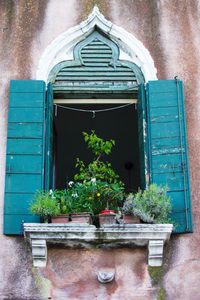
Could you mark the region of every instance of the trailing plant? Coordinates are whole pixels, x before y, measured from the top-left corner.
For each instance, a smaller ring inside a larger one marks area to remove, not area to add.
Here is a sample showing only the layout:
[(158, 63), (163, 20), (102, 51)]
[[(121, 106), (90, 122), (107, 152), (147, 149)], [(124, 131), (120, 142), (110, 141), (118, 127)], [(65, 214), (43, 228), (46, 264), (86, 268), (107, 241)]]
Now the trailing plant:
[(170, 223), (169, 215), (172, 209), (171, 204), (170, 198), (167, 194), (167, 188), (165, 187), (159, 186), (155, 184), (151, 184), (145, 191), (140, 190), (135, 194), (129, 194), (129, 195), (124, 203), (123, 208), (124, 213), (130, 213), (138, 217), (145, 222), (150, 223)]

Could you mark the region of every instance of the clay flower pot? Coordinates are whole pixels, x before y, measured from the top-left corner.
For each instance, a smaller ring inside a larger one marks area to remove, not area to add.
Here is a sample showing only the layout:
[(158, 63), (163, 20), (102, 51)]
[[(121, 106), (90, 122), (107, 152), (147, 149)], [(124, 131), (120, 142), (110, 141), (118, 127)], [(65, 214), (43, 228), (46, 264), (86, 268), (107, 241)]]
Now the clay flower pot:
[(72, 213), (71, 216), (71, 222), (76, 223), (83, 223), (92, 224), (92, 220), (91, 215), (92, 214), (85, 212), (81, 213)]
[(140, 218), (136, 216), (132, 215), (124, 215), (123, 218), (124, 224), (136, 224), (140, 223)]
[(99, 223), (100, 227), (103, 227), (105, 225), (112, 225), (116, 224), (116, 215), (114, 211), (112, 210), (103, 210), (99, 215)]
[(69, 214), (63, 214), (65, 215), (52, 216), (51, 219), (51, 223), (68, 223), (69, 221)]

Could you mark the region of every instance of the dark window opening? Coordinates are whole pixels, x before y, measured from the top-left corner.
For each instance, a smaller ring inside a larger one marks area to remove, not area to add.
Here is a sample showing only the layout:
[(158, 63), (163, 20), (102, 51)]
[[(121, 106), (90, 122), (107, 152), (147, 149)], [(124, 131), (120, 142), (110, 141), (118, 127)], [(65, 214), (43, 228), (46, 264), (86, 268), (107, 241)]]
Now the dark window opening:
[[(96, 134), (105, 139), (114, 139), (116, 143), (110, 156), (107, 156), (105, 159), (111, 162), (112, 166), (119, 175), (121, 180), (125, 183), (126, 192), (136, 191), (140, 185), (139, 162), (138, 128), (137, 113), (134, 104), (123, 108), (105, 112), (96, 113), (95, 116), (91, 113), (73, 111), (63, 108), (57, 108), (57, 115), (54, 114), (54, 148), (55, 170), (55, 188), (61, 189), (66, 188), (67, 182), (71, 181), (76, 173), (75, 166), (76, 158), (78, 157), (86, 163), (90, 162), (92, 159), (92, 153), (87, 148), (82, 136), (82, 131), (90, 132), (91, 130), (95, 130)], [(119, 106), (119, 104), (79, 104), (75, 105), (66, 105), (68, 106), (83, 109), (91, 110), (102, 109)]]

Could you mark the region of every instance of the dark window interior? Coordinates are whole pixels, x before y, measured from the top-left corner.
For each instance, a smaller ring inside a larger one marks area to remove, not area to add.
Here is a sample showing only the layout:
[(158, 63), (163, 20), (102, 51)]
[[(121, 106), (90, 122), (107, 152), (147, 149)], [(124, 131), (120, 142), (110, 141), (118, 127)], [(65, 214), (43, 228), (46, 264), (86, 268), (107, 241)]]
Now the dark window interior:
[[(66, 188), (67, 182), (74, 179), (72, 178), (76, 172), (75, 167), (76, 158), (78, 157), (82, 160), (87, 163), (92, 159), (92, 153), (87, 149), (82, 137), (82, 131), (90, 132), (91, 130), (95, 130), (96, 134), (105, 139), (114, 139), (116, 144), (111, 155), (105, 158), (111, 162), (113, 167), (120, 176), (121, 180), (125, 183), (126, 191), (136, 191), (140, 185), (139, 162), (138, 128), (137, 125), (137, 111), (134, 105), (131, 105), (124, 108), (105, 112), (96, 113), (94, 118), (93, 113), (79, 112), (57, 107), (57, 116), (54, 115), (54, 146), (55, 188)], [(81, 109), (96, 110), (119, 106), (121, 104), (78, 104), (76, 105), (66, 105), (69, 107)]]

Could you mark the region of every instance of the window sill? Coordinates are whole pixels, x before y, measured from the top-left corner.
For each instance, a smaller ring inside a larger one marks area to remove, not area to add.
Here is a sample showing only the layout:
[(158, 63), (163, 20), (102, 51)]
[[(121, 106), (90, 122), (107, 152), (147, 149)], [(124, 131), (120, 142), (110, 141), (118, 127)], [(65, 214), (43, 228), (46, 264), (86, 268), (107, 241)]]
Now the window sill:
[(102, 228), (97, 228), (92, 225), (72, 223), (66, 224), (55, 224), (33, 223), (24, 223), (24, 236), (30, 243), (32, 248), (33, 266), (38, 267), (45, 267), (47, 262), (47, 244), (62, 244), (71, 247), (80, 247), (89, 248), (94, 246), (107, 248), (125, 246), (148, 246), (148, 264), (151, 266), (161, 266), (162, 264), (164, 243), (169, 240), (173, 226), (172, 224), (143, 224), (121, 225), (108, 225)]

